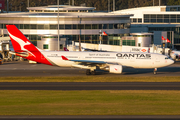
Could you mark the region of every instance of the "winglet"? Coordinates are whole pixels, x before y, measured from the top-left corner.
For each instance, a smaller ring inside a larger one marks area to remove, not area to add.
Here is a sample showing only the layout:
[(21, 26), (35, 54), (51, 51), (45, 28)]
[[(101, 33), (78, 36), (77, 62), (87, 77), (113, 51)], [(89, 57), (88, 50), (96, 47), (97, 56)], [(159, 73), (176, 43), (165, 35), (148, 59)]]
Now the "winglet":
[(70, 60), (64, 56), (61, 56), (63, 60)]

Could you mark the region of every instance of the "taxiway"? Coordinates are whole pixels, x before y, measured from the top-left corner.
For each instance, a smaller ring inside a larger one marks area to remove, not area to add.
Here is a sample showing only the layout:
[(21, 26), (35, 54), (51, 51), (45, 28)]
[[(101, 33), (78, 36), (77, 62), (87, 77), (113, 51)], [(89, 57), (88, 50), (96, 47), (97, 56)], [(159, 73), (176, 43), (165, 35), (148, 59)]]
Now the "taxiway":
[(0, 86), (0, 90), (180, 90), (180, 82), (1, 82)]
[[(86, 70), (77, 68), (66, 68), (62, 67), (52, 66), (41, 64), (30, 64), (26, 61), (22, 62), (16, 61), (12, 62), (7, 62), (1, 65), (0, 66), (0, 77), (5, 77), (24, 76), (86, 76)], [(153, 69), (141, 69), (125, 68), (127, 69), (123, 69), (123, 73), (121, 74), (111, 74), (107, 72), (98, 71), (97, 74), (97, 75), (110, 76), (154, 76), (153, 72)], [(176, 63), (170, 66), (161, 68), (158, 68), (157, 74), (155, 76), (179, 76), (180, 74), (180, 62), (176, 62)]]

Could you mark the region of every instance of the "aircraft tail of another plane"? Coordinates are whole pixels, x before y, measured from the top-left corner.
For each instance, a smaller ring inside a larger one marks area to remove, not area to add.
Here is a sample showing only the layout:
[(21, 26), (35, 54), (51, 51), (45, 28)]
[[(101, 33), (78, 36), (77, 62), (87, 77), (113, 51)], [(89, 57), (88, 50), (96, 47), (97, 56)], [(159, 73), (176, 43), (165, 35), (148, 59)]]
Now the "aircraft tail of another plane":
[(64, 51), (70, 51), (65, 47), (64, 47)]
[(14, 50), (14, 51), (16, 55), (27, 59), (30, 60), (36, 61), (36, 62), (45, 64), (52, 65), (44, 56), (39, 50), (39, 49), (32, 44), (23, 34), (15, 25), (6, 25), (7, 31), (8, 29), (9, 36), (11, 40)]

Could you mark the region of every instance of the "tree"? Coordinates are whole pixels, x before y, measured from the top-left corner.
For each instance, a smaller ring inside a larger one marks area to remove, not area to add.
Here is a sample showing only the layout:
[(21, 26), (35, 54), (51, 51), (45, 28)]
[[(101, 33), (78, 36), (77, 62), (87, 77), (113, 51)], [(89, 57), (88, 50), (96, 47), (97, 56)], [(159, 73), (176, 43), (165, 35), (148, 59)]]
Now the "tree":
[[(116, 2), (115, 6), (116, 10), (120, 10), (125, 9), (137, 7), (152, 6), (153, 4), (153, 0), (115, 0)], [(96, 7), (96, 10), (105, 11), (109, 10), (108, 9), (108, 0), (74, 0), (75, 3), (74, 4), (75, 6), (79, 6), (81, 4), (86, 3), (86, 6), (91, 7)], [(27, 0), (9, 0), (9, 7), (11, 10), (12, 11), (17, 11), (21, 10), (22, 11), (26, 11), (27, 5)], [(57, 0), (30, 0), (30, 7), (42, 6), (53, 5), (57, 5)], [(161, 0), (161, 5), (180, 5), (180, 0)], [(62, 5), (66, 4), (64, 3), (69, 3), (69, 0), (59, 0), (59, 4)], [(155, 6), (158, 6), (159, 4), (159, 0), (154, 0)], [(111, 4), (111, 11), (113, 7), (113, 0), (110, 0)], [(7, 8), (7, 2), (5, 2), (5, 11)], [(21, 2), (21, 7), (20, 5)], [(72, 0), (71, 1), (72, 3)]]
[(167, 3), (167, 5), (175, 5), (176, 1), (174, 0), (169, 0)]

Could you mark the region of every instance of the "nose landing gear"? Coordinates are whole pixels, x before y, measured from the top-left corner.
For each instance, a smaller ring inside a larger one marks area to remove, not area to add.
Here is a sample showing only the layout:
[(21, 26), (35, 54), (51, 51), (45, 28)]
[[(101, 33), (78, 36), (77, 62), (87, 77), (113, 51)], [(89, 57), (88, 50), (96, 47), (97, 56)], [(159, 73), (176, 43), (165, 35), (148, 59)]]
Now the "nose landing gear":
[(154, 68), (153, 74), (156, 75), (157, 73), (157, 68)]

